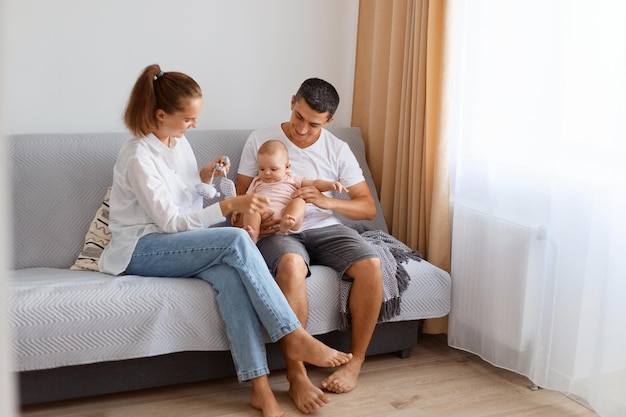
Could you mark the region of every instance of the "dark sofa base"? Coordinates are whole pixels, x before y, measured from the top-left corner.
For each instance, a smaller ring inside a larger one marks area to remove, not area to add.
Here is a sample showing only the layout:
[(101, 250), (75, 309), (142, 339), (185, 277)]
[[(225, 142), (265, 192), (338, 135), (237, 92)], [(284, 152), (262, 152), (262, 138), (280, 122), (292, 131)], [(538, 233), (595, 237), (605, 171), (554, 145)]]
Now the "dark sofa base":
[[(211, 351), (209, 352), (182, 352), (152, 357), (65, 367), (19, 373), (20, 404), (26, 405), (107, 394), (236, 376), (230, 352), (226, 351)], [(377, 325), (367, 353), (368, 356), (386, 353), (395, 353), (402, 358), (409, 357), (411, 349), (417, 345), (419, 321), (409, 321), (385, 323)], [(315, 337), (341, 351), (348, 351), (350, 343), (350, 330), (341, 332), (337, 331)], [(272, 370), (284, 369), (285, 365), (280, 349), (277, 344), (268, 344), (267, 349), (268, 362)]]

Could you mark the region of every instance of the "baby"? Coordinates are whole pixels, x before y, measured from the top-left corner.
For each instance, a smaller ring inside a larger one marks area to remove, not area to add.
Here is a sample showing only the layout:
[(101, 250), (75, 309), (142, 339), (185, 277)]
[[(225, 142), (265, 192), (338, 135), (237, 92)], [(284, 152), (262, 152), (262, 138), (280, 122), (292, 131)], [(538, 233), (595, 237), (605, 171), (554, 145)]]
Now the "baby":
[[(301, 187), (314, 186), (321, 192), (335, 190), (339, 192), (349, 192), (341, 183), (318, 179), (312, 180), (296, 175), (288, 171), (290, 167), (287, 147), (278, 140), (268, 140), (262, 144), (257, 153), (258, 174), (253, 180), (247, 191), (248, 194), (255, 193), (261, 194), (270, 198), (269, 209), (273, 211), (275, 219), (280, 219), (279, 232), (284, 234), (298, 231), (303, 219), (306, 202), (301, 198), (292, 198), (292, 193)], [(262, 213), (256, 213), (243, 215), (243, 226), (255, 243), (258, 240)]]

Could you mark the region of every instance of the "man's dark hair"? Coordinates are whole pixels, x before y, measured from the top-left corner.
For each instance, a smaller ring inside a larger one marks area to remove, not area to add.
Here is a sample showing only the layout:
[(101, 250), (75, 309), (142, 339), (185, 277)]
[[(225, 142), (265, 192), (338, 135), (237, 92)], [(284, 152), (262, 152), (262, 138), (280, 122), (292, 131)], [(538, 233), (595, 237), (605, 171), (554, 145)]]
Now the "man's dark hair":
[(311, 78), (304, 81), (298, 90), (295, 96), (295, 101), (298, 102), (302, 97), (312, 109), (320, 113), (328, 112), (328, 119), (332, 118), (334, 115), (339, 103), (339, 96), (335, 88), (329, 83), (318, 78)]

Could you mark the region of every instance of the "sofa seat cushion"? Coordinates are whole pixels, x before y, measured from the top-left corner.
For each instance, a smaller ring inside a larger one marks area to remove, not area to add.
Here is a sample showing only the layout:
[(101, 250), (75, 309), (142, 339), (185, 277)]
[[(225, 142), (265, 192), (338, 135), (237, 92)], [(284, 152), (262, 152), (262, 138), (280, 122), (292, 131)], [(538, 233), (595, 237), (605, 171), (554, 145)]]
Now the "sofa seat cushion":
[[(199, 279), (159, 278), (132, 276), (112, 276), (96, 272), (49, 268), (28, 268), (11, 271), (10, 298), (10, 316), (14, 371), (25, 371), (153, 356), (182, 351), (218, 351), (229, 350), (223, 324), (218, 312), (214, 290), (209, 284)], [(402, 298), (401, 313), (391, 321), (413, 320), (444, 316), (449, 310), (450, 277), (446, 272), (425, 261), (418, 262), (411, 260), (405, 267), (412, 279)], [(310, 313), (307, 329), (314, 336), (340, 329), (339, 298), (339, 277), (335, 271), (327, 267), (315, 265), (311, 268), (312, 275), (307, 280)]]
[(43, 369), (113, 360), (137, 358), (188, 350), (228, 350), (222, 321), (217, 310), (214, 291), (210, 285), (198, 279), (153, 278), (134, 276), (113, 276), (96, 272), (46, 268), (30, 268), (12, 271), (10, 320), (13, 334), (14, 365), (17, 371)]
[[(215, 293), (211, 285), (199, 279), (162, 278), (127, 275), (113, 276), (97, 272), (49, 268), (28, 268), (11, 271), (10, 298), (10, 319), (13, 343), (14, 371), (25, 371), (153, 356), (182, 351), (223, 351), (229, 349), (223, 323), (218, 311)], [(326, 289), (320, 287), (328, 282), (338, 283), (337, 273), (330, 268), (315, 266), (315, 275), (308, 284), (318, 283), (316, 293), (327, 299), (338, 292), (331, 287)], [(337, 304), (328, 304), (323, 305), (319, 317), (338, 317), (323, 323), (316, 323), (315, 328), (323, 334), (337, 329), (339, 310)]]

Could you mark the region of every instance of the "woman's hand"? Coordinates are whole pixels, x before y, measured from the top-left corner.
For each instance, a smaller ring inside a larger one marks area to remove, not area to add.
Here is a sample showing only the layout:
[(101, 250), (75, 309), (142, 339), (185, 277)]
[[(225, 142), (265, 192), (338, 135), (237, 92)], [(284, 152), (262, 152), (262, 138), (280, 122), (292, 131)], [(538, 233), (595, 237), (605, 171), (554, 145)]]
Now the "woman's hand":
[(200, 175), (203, 182), (209, 182), (211, 177), (214, 176), (227, 175), (231, 167), (230, 160), (227, 156), (223, 155), (218, 158), (214, 160), (207, 163), (200, 171)]
[(220, 201), (220, 207), (224, 215), (234, 212), (242, 214), (256, 213), (267, 209), (269, 202), (269, 198), (259, 194), (247, 194), (245, 195), (241, 195), (233, 198)]
[(223, 175), (225, 176), (229, 172), (231, 165), (230, 160), (227, 156), (223, 155), (222, 154), (215, 162), (214, 170), (215, 169), (217, 170), (216, 175)]
[(259, 233), (259, 238), (260, 238), (276, 234), (279, 232), (279, 227), (281, 219), (274, 219), (273, 217), (274, 213), (271, 209), (261, 213), (261, 221)]
[[(280, 219), (273, 219), (274, 211), (270, 209), (261, 211), (261, 221), (259, 233), (259, 237), (264, 237), (270, 235), (276, 234), (279, 229)], [(243, 228), (243, 214), (236, 211), (231, 212), (231, 225), (235, 227)]]

